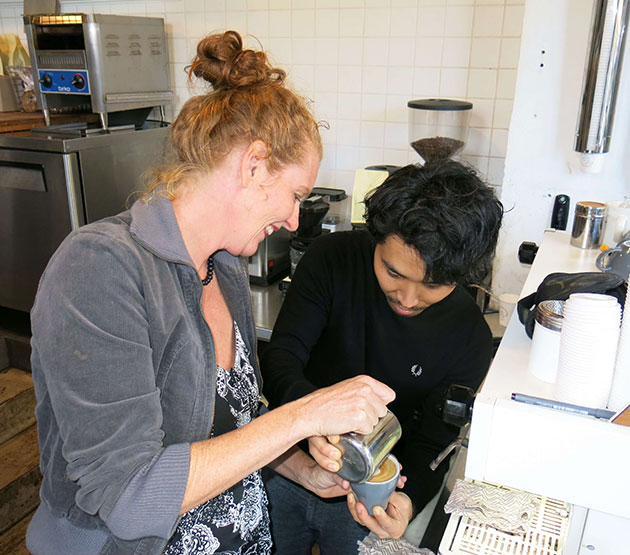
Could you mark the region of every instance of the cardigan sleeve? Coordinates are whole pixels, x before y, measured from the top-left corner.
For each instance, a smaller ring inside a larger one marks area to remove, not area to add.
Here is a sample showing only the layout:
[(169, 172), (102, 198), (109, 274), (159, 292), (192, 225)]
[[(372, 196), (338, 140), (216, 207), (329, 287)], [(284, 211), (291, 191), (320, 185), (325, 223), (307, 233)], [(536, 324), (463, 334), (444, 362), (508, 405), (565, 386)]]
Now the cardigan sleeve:
[(99, 515), (114, 535), (122, 539), (136, 539), (147, 536), (170, 537), (176, 524), (187, 481), (190, 453), (189, 444), (163, 445), (161, 394), (155, 381), (150, 337), (141, 278), (132, 254), (116, 245), (115, 241), (92, 231), (71, 235), (51, 261), (42, 279), (32, 314), (34, 380), (44, 385), (38, 389), (48, 396), (53, 411), (46, 428), (58, 430), (68, 480), (78, 485), (75, 500), (77, 506), (88, 514)]

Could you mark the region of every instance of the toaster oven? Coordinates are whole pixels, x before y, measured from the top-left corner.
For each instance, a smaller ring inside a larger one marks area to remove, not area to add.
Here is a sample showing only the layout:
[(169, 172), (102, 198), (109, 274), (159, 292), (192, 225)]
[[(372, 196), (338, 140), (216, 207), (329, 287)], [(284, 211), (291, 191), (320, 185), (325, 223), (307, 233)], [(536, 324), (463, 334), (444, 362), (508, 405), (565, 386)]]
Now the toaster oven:
[(172, 100), (169, 78), (168, 53), (163, 18), (93, 14), (24, 15), (25, 28), (37, 98), (42, 108), (46, 124), (50, 126), (50, 114), (86, 112), (99, 114), (103, 129), (113, 125), (134, 123), (128, 119), (134, 115), (142, 122), (153, 107), (161, 107)]
[(281, 228), (266, 237), (259, 245), (255, 254), (249, 257), (248, 262), (248, 267), (250, 282), (257, 285), (266, 285), (288, 275), (290, 266), (289, 255), (290, 234), (285, 228)]

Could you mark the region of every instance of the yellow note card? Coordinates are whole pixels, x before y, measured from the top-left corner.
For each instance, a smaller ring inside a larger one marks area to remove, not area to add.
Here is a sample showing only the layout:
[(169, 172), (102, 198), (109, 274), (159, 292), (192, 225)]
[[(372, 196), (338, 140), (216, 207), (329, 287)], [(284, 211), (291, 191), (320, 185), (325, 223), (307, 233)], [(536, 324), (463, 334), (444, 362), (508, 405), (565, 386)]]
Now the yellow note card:
[(352, 195), (351, 224), (361, 224), (365, 223), (364, 217), (365, 207), (363, 202), (368, 192), (381, 185), (389, 175), (388, 171), (376, 170), (356, 169)]

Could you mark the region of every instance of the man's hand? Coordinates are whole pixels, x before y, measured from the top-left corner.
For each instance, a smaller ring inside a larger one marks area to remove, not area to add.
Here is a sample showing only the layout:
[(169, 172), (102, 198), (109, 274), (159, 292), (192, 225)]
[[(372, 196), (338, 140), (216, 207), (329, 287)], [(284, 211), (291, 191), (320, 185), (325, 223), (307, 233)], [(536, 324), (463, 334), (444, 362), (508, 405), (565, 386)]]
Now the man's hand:
[(334, 446), (341, 440), (339, 435), (325, 437), (319, 436), (310, 437), (308, 440), (310, 454), (321, 467), (332, 472), (337, 472), (340, 468), (341, 451)]
[(399, 491), (395, 491), (390, 498), (386, 511), (382, 508), (377, 506), (373, 510), (374, 516), (369, 515), (368, 511), (364, 505), (357, 501), (355, 496), (351, 491), (348, 495), (348, 507), (355, 521), (365, 526), (381, 538), (400, 538), (404, 533), (411, 518), (413, 509), (411, 500), (407, 495)]
[(315, 461), (311, 461), (306, 470), (302, 475), (300, 480), (303, 486), (322, 498), (329, 498), (343, 496), (347, 494), (350, 488), (349, 482), (341, 478), (338, 474), (327, 471), (319, 466)]

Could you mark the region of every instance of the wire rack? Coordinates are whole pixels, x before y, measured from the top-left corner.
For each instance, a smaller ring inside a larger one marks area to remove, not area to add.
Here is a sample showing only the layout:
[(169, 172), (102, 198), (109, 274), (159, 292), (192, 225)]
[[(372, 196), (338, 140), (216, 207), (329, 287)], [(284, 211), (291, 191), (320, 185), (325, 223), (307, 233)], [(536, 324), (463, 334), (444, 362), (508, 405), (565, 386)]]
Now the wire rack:
[(24, 93), (24, 86), (23, 82), (16, 72), (16, 66), (8, 66), (6, 69), (12, 85), (15, 98), (18, 106), (18, 110), (23, 110), (23, 108), (21, 100)]
[(522, 536), (509, 534), (495, 529), (488, 525), (478, 523), (466, 517), (451, 515), (441, 543), (439, 551), (440, 555), (562, 555), (566, 540), (571, 513), (571, 506), (564, 502), (540, 496), (534, 496), (540, 501), (539, 509), (532, 519), (531, 526), (528, 532)]

